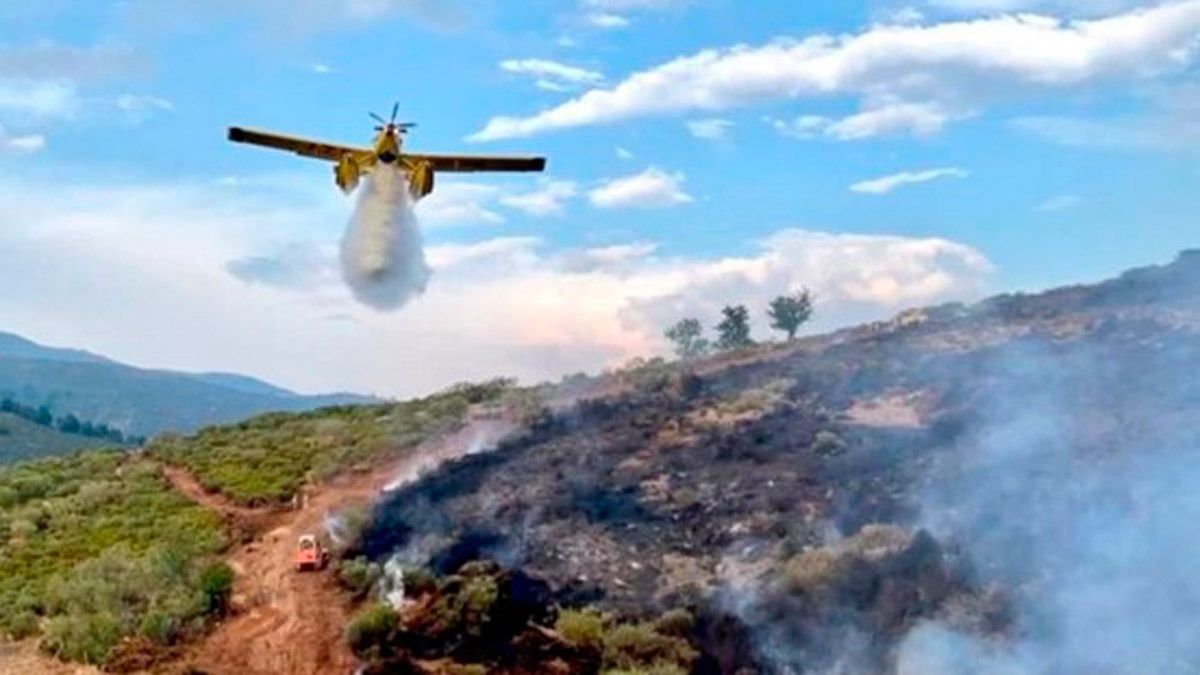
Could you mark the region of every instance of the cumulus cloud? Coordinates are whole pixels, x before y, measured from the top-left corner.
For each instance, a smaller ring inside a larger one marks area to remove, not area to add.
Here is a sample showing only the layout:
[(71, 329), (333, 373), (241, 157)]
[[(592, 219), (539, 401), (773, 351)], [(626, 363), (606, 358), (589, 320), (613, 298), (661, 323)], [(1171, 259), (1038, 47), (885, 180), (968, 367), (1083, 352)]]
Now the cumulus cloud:
[(686, 122), (686, 126), (690, 134), (696, 138), (713, 141), (718, 141), (723, 140), (727, 137), (729, 130), (733, 128), (734, 124), (732, 121), (720, 118), (709, 118), (707, 119), (694, 120)]
[(592, 190), (589, 194), (589, 200), (595, 207), (605, 209), (630, 208), (667, 208), (692, 202), (693, 198), (685, 192), (682, 186), (685, 178), (682, 173), (668, 173), (657, 168), (651, 167), (640, 173), (614, 179)]
[(919, 184), (949, 178), (966, 178), (971, 174), (962, 168), (949, 167), (944, 168), (907, 172), (902, 172), (864, 181), (857, 182), (850, 186), (850, 191), (862, 194), (877, 195), (885, 195), (905, 186)]
[(502, 71), (513, 74), (530, 76), (535, 79), (535, 84), (540, 88), (552, 91), (565, 91), (599, 83), (603, 80), (603, 74), (597, 71), (543, 59), (508, 59), (500, 62), (499, 66)]
[(603, 12), (594, 12), (587, 14), (586, 19), (587, 23), (594, 27), (608, 30), (624, 28), (630, 25), (630, 20), (623, 16), (618, 14)]
[[(862, 117), (845, 132), (852, 135), (874, 127), (928, 130), (955, 117), (968, 115), (996, 97), (1032, 97), (1046, 91), (1077, 88), (1100, 83), (1128, 83), (1146, 81), (1182, 71), (1195, 61), (1197, 34), (1200, 30), (1200, 0), (1182, 0), (1092, 20), (1065, 20), (1033, 15), (998, 16), (925, 25), (876, 25), (852, 35), (816, 35), (802, 39), (779, 39), (759, 46), (741, 45), (725, 49), (709, 49), (633, 74), (611, 88), (596, 88), (562, 104), (527, 116), (495, 116), (471, 138), (482, 141), (528, 136), (555, 130), (694, 111), (716, 111), (781, 100), (807, 100), (849, 95), (860, 99)], [(933, 110), (940, 110), (939, 121), (929, 118)]]
[(720, 257), (666, 256), (648, 241), (616, 242), (590, 249), (561, 252), (532, 237), (507, 237), (428, 247), (428, 262), (437, 271), (426, 293), (399, 314), (380, 314), (358, 305), (337, 275), (335, 249), (348, 206), (321, 180), (269, 181), (280, 192), (215, 183), (99, 184), (41, 182), (6, 173), (0, 180), (0, 214), (9, 214), (0, 230), (0, 264), (10, 279), (0, 290), (7, 328), (50, 342), (80, 345), (142, 366), (246, 372), (304, 391), (347, 389), (398, 395), (414, 395), (457, 381), (505, 374), (531, 381), (614, 364), (633, 356), (666, 351), (661, 328), (682, 316), (696, 316), (708, 324), (718, 318), (720, 303), (737, 301), (759, 308), (781, 290), (807, 285), (820, 297), (815, 329), (886, 316), (907, 305), (976, 297), (989, 281), (990, 264), (973, 248), (945, 240), (832, 234), (790, 229), (758, 242), (746, 255)]
[(935, 103), (882, 103), (868, 110), (838, 119), (813, 115), (803, 115), (789, 121), (772, 118), (766, 120), (782, 135), (800, 139), (809, 139), (821, 137), (839, 141), (853, 141), (881, 136), (908, 135), (919, 137), (930, 136), (940, 132), (949, 121), (970, 116), (966, 111), (955, 112)]
[(467, 182), (447, 182), (440, 185), (427, 197), (417, 203), (416, 212), (423, 226), (434, 227), (465, 225), (493, 225), (503, 223), (505, 219), (501, 214), (495, 211), (492, 205), (501, 195), (499, 188), (486, 184)]
[(579, 193), (575, 183), (569, 181), (551, 180), (545, 180), (534, 190), (527, 192), (502, 196), (499, 201), (503, 205), (529, 215), (536, 216), (551, 216), (562, 215), (565, 211), (566, 203)]
[(0, 112), (6, 119), (24, 121), (71, 117), (79, 107), (79, 100), (76, 87), (68, 82), (23, 80), (9, 81), (0, 80)]

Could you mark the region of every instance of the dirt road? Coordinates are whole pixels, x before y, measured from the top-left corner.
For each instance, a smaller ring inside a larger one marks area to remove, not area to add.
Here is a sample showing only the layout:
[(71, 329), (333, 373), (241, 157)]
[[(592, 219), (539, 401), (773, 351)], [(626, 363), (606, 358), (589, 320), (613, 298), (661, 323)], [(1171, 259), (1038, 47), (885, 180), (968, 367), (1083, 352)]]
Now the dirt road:
[[(349, 610), (331, 572), (296, 573), (291, 566), (297, 539), (303, 533), (325, 533), (325, 517), (355, 507), (369, 507), (386, 489), (414, 481), (422, 472), (459, 457), (488, 448), (514, 428), (506, 419), (473, 417), (461, 429), (429, 441), (398, 458), (386, 461), (372, 471), (347, 474), (322, 486), (310, 488), (299, 509), (271, 515), (270, 527), (262, 537), (235, 549), (227, 560), (237, 573), (234, 594), (235, 613), (189, 654), (182, 665), (215, 675), (303, 675), (352, 673), (358, 664), (342, 638)], [(208, 493), (194, 494), (197, 487), (187, 474), (176, 471), (168, 475), (181, 491), (222, 514), (255, 516)]]

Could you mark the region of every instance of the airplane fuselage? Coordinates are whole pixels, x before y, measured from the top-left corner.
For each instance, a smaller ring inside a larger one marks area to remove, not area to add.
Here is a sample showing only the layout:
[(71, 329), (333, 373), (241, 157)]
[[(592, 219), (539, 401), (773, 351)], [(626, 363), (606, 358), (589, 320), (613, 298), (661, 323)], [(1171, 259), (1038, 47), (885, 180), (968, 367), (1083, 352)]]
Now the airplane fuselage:
[(378, 133), (375, 138), (373, 144), (373, 149), (378, 160), (386, 164), (391, 164), (395, 162), (400, 158), (401, 154), (402, 139), (400, 134), (394, 128), (385, 128)]

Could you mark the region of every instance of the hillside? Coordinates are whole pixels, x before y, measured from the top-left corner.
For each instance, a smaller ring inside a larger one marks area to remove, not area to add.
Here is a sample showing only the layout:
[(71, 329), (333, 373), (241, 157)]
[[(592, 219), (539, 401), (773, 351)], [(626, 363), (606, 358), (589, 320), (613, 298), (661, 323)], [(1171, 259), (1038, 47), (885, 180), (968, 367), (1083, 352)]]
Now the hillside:
[(253, 378), (225, 373), (196, 374), (135, 368), (82, 351), (45, 347), (11, 334), (0, 333), (0, 397), (9, 397), (25, 405), (49, 407), (56, 417), (70, 414), (97, 423), (104, 423), (131, 435), (145, 436), (168, 431), (188, 432), (207, 425), (229, 422), (267, 411), (299, 411), (334, 405), (371, 402), (371, 398), (347, 394), (309, 396), (297, 394)]
[(0, 465), (26, 459), (32, 459), (45, 456), (66, 454), (84, 448), (106, 447), (112, 445), (104, 440), (64, 433), (53, 428), (35, 424), (18, 416), (0, 411)]
[[(154, 442), (133, 456), (99, 452), (0, 470), (0, 625), (16, 636), (41, 632), (43, 649), (78, 660), (100, 654), (108, 669), (251, 674), (340, 672), (359, 660), (367, 673), (860, 673), (943, 675), (971, 672), (1192, 672), (1200, 550), (1192, 545), (1200, 462), (1200, 252), (1168, 265), (1138, 269), (1106, 282), (905, 312), (893, 320), (681, 363), (642, 361), (602, 376), (524, 391), (502, 381), (461, 387), (410, 402), (269, 415)], [(296, 536), (320, 530), (335, 551), (334, 570), (298, 576), (289, 567)], [(218, 575), (208, 600), (196, 602), (206, 573)], [(217, 556), (235, 572), (230, 585)], [(146, 574), (155, 584), (128, 586)]]
[[(650, 362), (616, 375), (626, 391), (549, 417), (490, 453), (470, 457), (384, 499), (358, 551), (369, 560), (452, 574), (467, 562), (486, 559), (544, 582), (551, 602), (638, 619), (686, 607), (693, 616), (686, 633), (700, 656), (686, 659), (644, 627), (639, 643), (651, 654), (631, 663), (623, 630), (607, 619), (593, 622), (594, 665), (659, 669), (653, 672), (957, 673), (966, 672), (1185, 672), (1196, 661), (1192, 647), (1143, 630), (1142, 618), (1187, 634), (1199, 628), (1195, 614), (1173, 599), (1200, 592), (1193, 574), (1200, 552), (1188, 545), (1197, 512), (1190, 487), (1200, 474), (1200, 377), (1200, 254), (1190, 251), (1170, 265), (1137, 270), (1100, 284), (908, 312), (891, 321), (682, 365)], [(383, 673), (443, 656), (505, 672), (526, 672), (525, 635), (491, 632), (463, 616), (484, 638), (462, 642), (441, 631), (366, 639), (360, 654), (393, 654), (377, 661)], [(480, 573), (474, 570), (431, 597), (435, 605)], [(392, 625), (424, 626), (420, 608)], [(1160, 586), (1142, 575), (1150, 567), (1171, 580)], [(1132, 642), (1104, 643), (1113, 634), (1130, 636)]]

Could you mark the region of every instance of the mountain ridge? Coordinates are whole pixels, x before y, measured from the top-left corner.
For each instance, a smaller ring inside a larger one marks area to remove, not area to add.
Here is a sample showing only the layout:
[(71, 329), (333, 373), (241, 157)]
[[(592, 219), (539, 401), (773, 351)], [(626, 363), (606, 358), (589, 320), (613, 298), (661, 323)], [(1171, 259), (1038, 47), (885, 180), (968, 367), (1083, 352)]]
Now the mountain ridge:
[(204, 426), (236, 421), (259, 413), (277, 411), (303, 411), (327, 406), (379, 402), (378, 398), (347, 393), (303, 395), (251, 376), (220, 372), (194, 373), (160, 369), (148, 369), (122, 363), (86, 350), (46, 346), (14, 333), (0, 331), (0, 394), (28, 406), (46, 406), (57, 416), (73, 414), (82, 419), (104, 423), (130, 434), (151, 435), (166, 432), (188, 432)]

